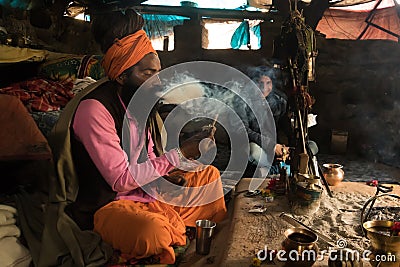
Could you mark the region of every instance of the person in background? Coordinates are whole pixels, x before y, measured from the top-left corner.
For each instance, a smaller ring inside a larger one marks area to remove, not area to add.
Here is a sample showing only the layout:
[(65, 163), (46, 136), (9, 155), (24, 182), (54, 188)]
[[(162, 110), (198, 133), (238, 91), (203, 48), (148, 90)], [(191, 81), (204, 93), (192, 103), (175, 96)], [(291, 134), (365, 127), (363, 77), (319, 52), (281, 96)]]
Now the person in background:
[[(253, 67), (248, 69), (248, 75), (257, 85), (268, 104), (272, 113), (276, 127), (278, 127), (280, 120), (284, 118), (287, 108), (287, 97), (284, 92), (276, 88), (276, 80), (274, 72), (274, 68), (266, 66), (261, 66), (259, 67)], [(263, 138), (268, 138), (261, 133), (259, 124), (255, 118), (254, 114), (247, 106), (246, 113), (246, 117), (243, 121), (247, 131), (250, 143), (250, 150), (249, 161), (254, 168), (258, 163), (261, 167), (261, 176), (267, 175), (263, 169), (268, 166), (270, 162), (267, 157), (267, 153), (262, 149), (261, 145)], [(275, 160), (285, 160), (289, 154), (289, 148), (282, 144), (277, 140), (278, 143), (275, 146)], [(270, 169), (270, 174), (275, 174), (279, 173), (278, 165), (273, 164)]]
[[(79, 226), (82, 230), (94, 230), (126, 259), (139, 259), (156, 256), (161, 264), (172, 264), (176, 261), (173, 246), (186, 244), (186, 227), (195, 227), (195, 221), (199, 219), (207, 219), (219, 222), (226, 216), (226, 210), (219, 172), (214, 166), (205, 166), (200, 170), (190, 172), (179, 170), (182, 163), (200, 157), (199, 142), (206, 138), (212, 138), (216, 129), (210, 128), (204, 129), (184, 142), (181, 146), (164, 152), (160, 140), (159, 115), (153, 110), (147, 119), (144, 134), (140, 134), (140, 120), (136, 120), (126, 109), (133, 95), (144, 82), (161, 70), (160, 60), (149, 39), (143, 29), (143, 18), (131, 9), (123, 11), (111, 12), (92, 19), (92, 31), (104, 54), (102, 65), (108, 78), (97, 84), (90, 90), (86, 90), (73, 113), (70, 130), (71, 134), (71, 152), (79, 187), (75, 201), (66, 207), (66, 212)], [(172, 183), (192, 187), (199, 187), (211, 183), (215, 184), (213, 193), (222, 197), (210, 203), (193, 207), (174, 206), (155, 199), (144, 190), (144, 186), (156, 190), (160, 180), (166, 180)], [(122, 145), (122, 136), (124, 119), (128, 121), (130, 132), (130, 149), (124, 149)]]
[(281, 90), (277, 88), (278, 80), (275, 74), (275, 70), (273, 67), (265, 66), (250, 68), (248, 72), (250, 77), (257, 85), (268, 103), (275, 121), (275, 124), (278, 125), (279, 121), (283, 118), (287, 111), (287, 101), (288, 103), (287, 95)]

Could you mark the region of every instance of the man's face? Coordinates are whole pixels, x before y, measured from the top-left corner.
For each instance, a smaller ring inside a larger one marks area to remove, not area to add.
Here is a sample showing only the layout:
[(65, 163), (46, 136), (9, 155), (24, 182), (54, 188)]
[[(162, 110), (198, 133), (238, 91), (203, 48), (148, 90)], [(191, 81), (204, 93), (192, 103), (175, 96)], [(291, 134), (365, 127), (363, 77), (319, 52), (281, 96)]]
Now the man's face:
[(124, 86), (135, 90), (140, 87), (143, 83), (151, 77), (156, 74), (161, 70), (161, 66), (160, 61), (157, 55), (152, 53), (148, 54), (132, 68), (132, 71), (128, 73), (126, 78), (124, 81)]
[(258, 85), (261, 91), (265, 98), (266, 97), (270, 94), (270, 93), (272, 90), (272, 82), (271, 78), (265, 75), (263, 75), (259, 78)]
[(123, 83), (122, 98), (128, 103), (138, 88), (147, 80), (160, 71), (161, 67), (160, 61), (157, 55), (151, 53), (148, 54), (140, 61), (128, 71), (124, 74)]

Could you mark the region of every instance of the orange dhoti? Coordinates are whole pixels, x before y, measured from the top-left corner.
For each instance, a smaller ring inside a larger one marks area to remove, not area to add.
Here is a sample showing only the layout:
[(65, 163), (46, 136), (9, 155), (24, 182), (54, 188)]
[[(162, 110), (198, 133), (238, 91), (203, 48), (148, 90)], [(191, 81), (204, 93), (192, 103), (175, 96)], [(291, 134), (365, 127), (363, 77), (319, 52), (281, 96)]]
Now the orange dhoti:
[(94, 231), (100, 234), (103, 240), (112, 245), (114, 249), (120, 250), (123, 257), (128, 259), (133, 258), (140, 259), (155, 255), (159, 257), (161, 263), (170, 264), (175, 263), (175, 254), (172, 246), (177, 245), (182, 246), (186, 244), (186, 226), (195, 226), (195, 221), (199, 219), (208, 219), (217, 222), (221, 221), (226, 215), (226, 211), (219, 171), (214, 166), (209, 166), (202, 171), (185, 173), (184, 175), (188, 183), (187, 188), (200, 187), (210, 183), (212, 189), (200, 191), (201, 194), (189, 199), (189, 204), (203, 198), (209, 198), (213, 195), (222, 196), (217, 199), (207, 204), (201, 205), (191, 205), (187, 206), (183, 205), (175, 206), (158, 200), (148, 203), (137, 202), (130, 200), (119, 200), (111, 202), (97, 211), (94, 218)]

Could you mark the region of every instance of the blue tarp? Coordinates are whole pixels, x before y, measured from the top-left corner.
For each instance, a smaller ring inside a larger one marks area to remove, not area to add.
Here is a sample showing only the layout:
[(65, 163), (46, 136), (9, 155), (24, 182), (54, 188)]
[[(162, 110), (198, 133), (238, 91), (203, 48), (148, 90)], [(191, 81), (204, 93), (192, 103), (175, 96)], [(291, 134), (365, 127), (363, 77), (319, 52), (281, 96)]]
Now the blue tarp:
[[(231, 39), (231, 47), (234, 49), (240, 49), (243, 45), (248, 46), (250, 43), (250, 29), (248, 21), (244, 20), (235, 31)], [(258, 39), (258, 47), (255, 47), (258, 49), (260, 46), (261, 33), (260, 32), (260, 25), (256, 25), (256, 26), (250, 28)]]

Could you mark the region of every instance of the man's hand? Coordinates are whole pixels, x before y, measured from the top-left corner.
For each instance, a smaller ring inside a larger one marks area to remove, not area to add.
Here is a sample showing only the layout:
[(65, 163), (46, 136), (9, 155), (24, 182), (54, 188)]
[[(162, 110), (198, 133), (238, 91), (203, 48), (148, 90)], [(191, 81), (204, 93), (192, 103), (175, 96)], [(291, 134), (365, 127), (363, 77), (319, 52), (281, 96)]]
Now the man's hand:
[(188, 139), (184, 141), (180, 147), (180, 149), (184, 157), (188, 159), (196, 159), (200, 157), (201, 153), (205, 153), (209, 150), (210, 150), (213, 145), (215, 145), (214, 140), (214, 135), (216, 130), (215, 126), (208, 126), (202, 128), (202, 131), (194, 135)]
[(276, 144), (275, 147), (275, 157), (279, 160), (286, 161), (289, 155), (289, 147), (287, 147), (283, 144)]
[(177, 171), (172, 171), (167, 175), (163, 176), (163, 178), (172, 183), (176, 185), (183, 186), (185, 186), (187, 183), (187, 181), (183, 175), (183, 172), (179, 170), (175, 170)]

